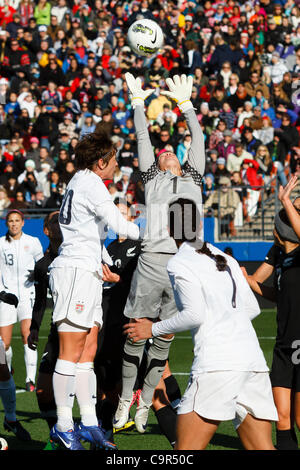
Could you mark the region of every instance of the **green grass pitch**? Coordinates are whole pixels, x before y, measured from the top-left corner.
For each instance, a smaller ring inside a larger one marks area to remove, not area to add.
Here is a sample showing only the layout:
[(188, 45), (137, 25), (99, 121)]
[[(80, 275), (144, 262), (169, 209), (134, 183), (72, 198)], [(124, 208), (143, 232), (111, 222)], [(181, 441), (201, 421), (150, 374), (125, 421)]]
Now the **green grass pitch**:
[[(0, 435), (6, 439), (10, 450), (27, 450), (34, 451), (43, 449), (47, 441), (49, 433), (47, 424), (40, 418), (35, 393), (24, 392), (25, 369), (23, 357), (23, 347), (19, 330), (19, 325), (15, 325), (13, 336), (13, 366), (15, 370), (14, 377), (17, 390), (17, 417), (31, 434), (32, 441), (28, 443), (23, 443), (17, 440), (14, 435), (5, 431), (3, 427), (4, 416), (2, 402), (0, 402)], [(171, 450), (171, 446), (160, 430), (153, 412), (150, 411), (148, 428), (144, 435), (139, 434), (135, 429), (115, 435), (115, 441), (120, 450)], [(177, 334), (171, 348), (170, 359), (170, 368), (175, 375), (183, 393), (187, 384), (190, 367), (193, 355), (193, 348), (190, 336), (188, 332)], [(264, 310), (260, 316), (254, 320), (254, 324), (259, 340), (269, 366), (271, 365), (272, 353), (276, 331), (275, 310)], [(236, 450), (242, 448), (231, 422), (224, 422), (220, 426), (208, 449), (217, 450)], [(38, 350), (40, 360), (49, 330), (51, 312), (47, 311), (40, 332), (40, 340)], [(78, 408), (75, 403), (74, 414), (75, 418), (79, 418)]]

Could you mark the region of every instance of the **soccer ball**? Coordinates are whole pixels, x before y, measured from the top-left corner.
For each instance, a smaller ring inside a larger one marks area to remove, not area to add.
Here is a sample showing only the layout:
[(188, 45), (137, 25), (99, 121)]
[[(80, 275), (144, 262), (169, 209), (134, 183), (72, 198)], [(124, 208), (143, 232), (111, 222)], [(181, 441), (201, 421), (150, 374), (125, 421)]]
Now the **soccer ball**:
[(4, 438), (0, 438), (0, 451), (3, 450), (8, 450), (8, 446), (7, 442)]
[(154, 21), (149, 19), (142, 19), (134, 22), (129, 28), (127, 35), (127, 41), (132, 50), (139, 56), (151, 57), (161, 48), (164, 42), (164, 38), (162, 30), (158, 24)]

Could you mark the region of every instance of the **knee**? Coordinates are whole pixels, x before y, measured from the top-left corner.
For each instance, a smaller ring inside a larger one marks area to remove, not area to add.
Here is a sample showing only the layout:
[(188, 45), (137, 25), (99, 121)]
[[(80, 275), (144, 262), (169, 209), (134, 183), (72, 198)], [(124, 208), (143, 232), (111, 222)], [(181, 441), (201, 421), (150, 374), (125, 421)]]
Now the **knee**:
[[(290, 413), (290, 409), (288, 408), (277, 408), (278, 417), (277, 428), (280, 429), (289, 429), (291, 424)], [(299, 419), (299, 423), (300, 425), (300, 421)]]

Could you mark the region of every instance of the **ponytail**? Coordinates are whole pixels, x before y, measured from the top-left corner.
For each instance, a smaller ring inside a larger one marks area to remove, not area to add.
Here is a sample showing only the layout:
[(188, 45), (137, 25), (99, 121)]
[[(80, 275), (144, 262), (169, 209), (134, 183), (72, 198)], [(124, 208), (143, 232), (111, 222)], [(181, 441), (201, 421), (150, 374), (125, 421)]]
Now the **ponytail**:
[(227, 261), (225, 257), (221, 255), (214, 255), (211, 251), (207, 245), (207, 242), (204, 242), (202, 248), (195, 251), (200, 254), (203, 254), (211, 258), (216, 262), (216, 266), (218, 270), (219, 271), (223, 271), (227, 270)]
[(8, 230), (5, 236), (5, 240), (10, 243), (11, 243), (11, 237), (9, 233), (9, 232)]

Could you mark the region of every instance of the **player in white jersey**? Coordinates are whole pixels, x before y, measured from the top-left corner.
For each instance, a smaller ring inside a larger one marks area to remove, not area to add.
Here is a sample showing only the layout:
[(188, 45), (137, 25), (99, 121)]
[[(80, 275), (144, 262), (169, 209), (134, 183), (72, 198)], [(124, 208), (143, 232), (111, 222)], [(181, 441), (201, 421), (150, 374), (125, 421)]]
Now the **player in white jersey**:
[[(98, 446), (103, 439), (98, 424), (95, 407), (96, 403), (96, 378), (93, 368), (93, 362), (96, 351), (98, 331), (102, 324), (102, 270), (101, 266), (103, 246), (108, 226), (116, 233), (128, 238), (139, 239), (139, 227), (131, 222), (127, 222), (115, 205), (102, 179), (112, 179), (116, 164), (116, 152), (109, 137), (105, 134), (93, 133), (82, 138), (75, 148), (76, 165), (78, 170), (69, 183), (60, 210), (59, 221), (63, 239), (58, 255), (50, 266), (50, 287), (54, 302), (53, 321), (57, 325), (59, 337), (59, 354), (53, 377), (53, 388), (57, 411), (57, 422), (49, 435), (54, 441), (62, 444), (67, 450), (82, 450), (80, 439), (87, 440)], [(82, 421), (75, 431), (73, 422), (72, 411), (75, 393), (75, 386)]]
[(238, 434), (246, 450), (273, 450), (271, 421), (278, 421), (278, 416), (274, 403), (267, 365), (251, 322), (260, 312), (258, 304), (245, 279), (237, 261), (210, 244), (200, 242), (196, 237), (200, 218), (195, 203), (187, 199), (179, 199), (169, 205), (170, 234), (175, 240), (179, 250), (169, 261), (167, 267), (179, 313), (171, 318), (154, 323), (147, 319), (137, 319), (137, 322), (125, 325), (125, 330), (133, 341), (182, 331), (191, 330), (194, 346), (194, 356), (189, 383), (178, 409), (176, 450), (198, 450), (205, 449), (216, 431), (220, 422), (234, 419)]
[(35, 291), (32, 277), (35, 264), (43, 255), (43, 250), (40, 242), (38, 238), (30, 236), (23, 232), (24, 222), (24, 214), (16, 209), (8, 212), (6, 219), (8, 230), (6, 235), (0, 238), (0, 282), (2, 286), (1, 290), (15, 294), (18, 299), (18, 306), (4, 304), (0, 304), (0, 335), (5, 343), (7, 363), (11, 370), (12, 352), (11, 341), (14, 324), (19, 320), (24, 349), (24, 354), (26, 370), (26, 390), (30, 391), (34, 391), (34, 387), (37, 365), (37, 351), (33, 351), (28, 347), (27, 340), (29, 334), (32, 314), (32, 310), (35, 298)]

